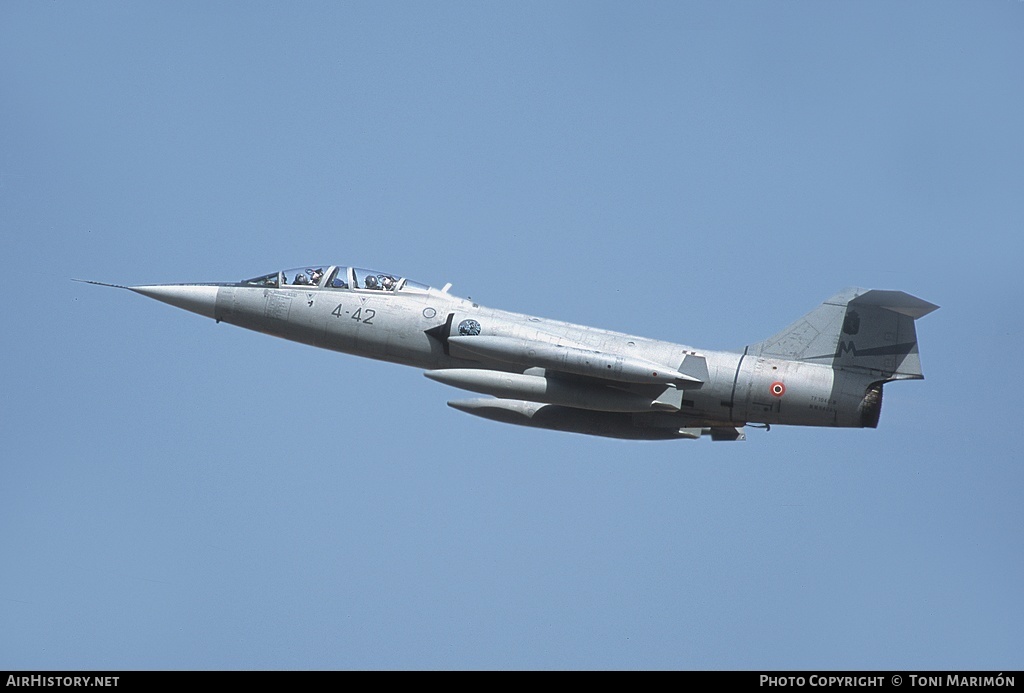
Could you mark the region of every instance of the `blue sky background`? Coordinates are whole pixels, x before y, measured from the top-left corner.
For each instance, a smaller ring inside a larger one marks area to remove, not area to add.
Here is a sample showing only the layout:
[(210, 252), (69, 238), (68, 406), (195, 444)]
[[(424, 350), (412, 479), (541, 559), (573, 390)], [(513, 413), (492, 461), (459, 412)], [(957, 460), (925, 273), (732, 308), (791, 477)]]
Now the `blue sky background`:
[[(1024, 669), (1024, 538), (1020, 355), (1024, 204), (1024, 3), (1014, 0), (967, 2), (301, 2), (0, 2), (0, 226), (7, 277), (0, 342), (0, 669)], [(310, 262), (379, 267), (467, 295), (483, 304), (712, 348), (736, 348), (763, 339), (847, 285), (906, 290), (943, 307), (917, 324), (926, 381), (889, 386), (878, 430), (750, 429), (746, 443), (626, 442), (504, 426), (445, 407), (460, 392), (425, 379), (416, 370), (323, 351), (222, 325), (135, 295), (72, 282), (73, 276), (125, 284), (233, 280)]]

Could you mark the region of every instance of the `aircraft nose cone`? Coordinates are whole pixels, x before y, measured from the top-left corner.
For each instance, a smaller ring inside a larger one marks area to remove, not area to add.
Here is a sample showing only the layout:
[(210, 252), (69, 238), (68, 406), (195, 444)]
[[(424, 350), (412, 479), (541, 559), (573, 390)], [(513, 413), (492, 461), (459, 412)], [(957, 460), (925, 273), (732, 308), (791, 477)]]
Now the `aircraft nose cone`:
[(207, 285), (182, 285), (158, 285), (127, 287), (132, 291), (179, 308), (193, 312), (214, 319), (218, 287)]

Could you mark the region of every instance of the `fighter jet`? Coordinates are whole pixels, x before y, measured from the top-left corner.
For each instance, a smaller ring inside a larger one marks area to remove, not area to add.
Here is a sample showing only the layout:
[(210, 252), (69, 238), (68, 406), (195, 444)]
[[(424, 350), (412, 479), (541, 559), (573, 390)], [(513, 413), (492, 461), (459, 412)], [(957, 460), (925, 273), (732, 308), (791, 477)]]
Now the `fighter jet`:
[(274, 272), (238, 282), (126, 286), (89, 282), (124, 289), (229, 324), (326, 349), (425, 369), (425, 376), (444, 385), (490, 396), (448, 401), (455, 410), (504, 423), (605, 437), (639, 440), (695, 439), (705, 436), (717, 441), (745, 439), (744, 426), (785, 425), (875, 428), (879, 423), (884, 383), (923, 378), (914, 322), (939, 307), (901, 291), (845, 289), (770, 338), (733, 351), (714, 351), (486, 307), (449, 293), (450, 283), (439, 289), (388, 272), (334, 265), (315, 265)]

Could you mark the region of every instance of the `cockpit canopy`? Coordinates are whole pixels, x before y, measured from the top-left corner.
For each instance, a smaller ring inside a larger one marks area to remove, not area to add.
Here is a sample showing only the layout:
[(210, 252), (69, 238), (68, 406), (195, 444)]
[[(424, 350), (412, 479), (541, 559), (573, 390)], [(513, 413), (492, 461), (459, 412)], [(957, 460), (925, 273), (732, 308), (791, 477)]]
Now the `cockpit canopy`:
[(241, 281), (240, 285), (249, 286), (278, 288), (292, 286), (302, 286), (312, 288), (373, 290), (380, 291), (401, 291), (424, 292), (430, 289), (428, 285), (391, 274), (368, 269), (339, 266), (314, 265), (280, 271)]

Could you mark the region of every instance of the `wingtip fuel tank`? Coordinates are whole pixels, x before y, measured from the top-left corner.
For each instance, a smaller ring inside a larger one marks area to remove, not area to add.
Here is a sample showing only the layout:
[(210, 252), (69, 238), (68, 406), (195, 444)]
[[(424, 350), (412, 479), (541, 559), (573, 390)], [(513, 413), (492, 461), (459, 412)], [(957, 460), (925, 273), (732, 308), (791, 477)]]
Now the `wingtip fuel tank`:
[(502, 398), (517, 399), (597, 411), (622, 412), (678, 411), (678, 407), (650, 396), (605, 386), (536, 375), (467, 368), (454, 368), (427, 371), (423, 374), (428, 378), (458, 388)]
[(662, 440), (695, 439), (706, 436), (716, 440), (744, 440), (745, 436), (741, 429), (730, 427), (683, 426), (677, 417), (653, 414), (645, 415), (606, 411), (594, 411), (558, 405), (519, 400), (480, 398), (448, 401), (449, 406), (463, 412), (486, 419), (515, 425), (577, 433), (602, 437), (635, 440)]
[(568, 373), (626, 383), (671, 384), (678, 382), (697, 382), (696, 378), (684, 374), (672, 367), (634, 356), (568, 345), (531, 342), (525, 339), (481, 335), (477, 336), (451, 336), (448, 343), (473, 354), (513, 364), (521, 364)]

